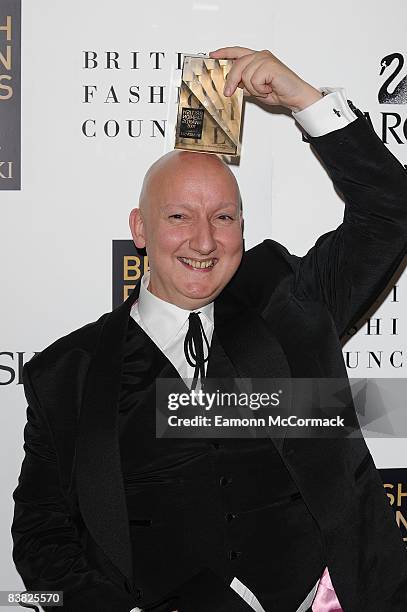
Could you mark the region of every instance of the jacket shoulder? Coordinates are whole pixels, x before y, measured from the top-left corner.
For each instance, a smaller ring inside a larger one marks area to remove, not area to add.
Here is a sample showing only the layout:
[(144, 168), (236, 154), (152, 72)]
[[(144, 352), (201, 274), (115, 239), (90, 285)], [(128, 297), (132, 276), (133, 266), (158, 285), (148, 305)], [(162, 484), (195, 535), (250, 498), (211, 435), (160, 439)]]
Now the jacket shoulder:
[(282, 244), (272, 239), (268, 238), (251, 249), (247, 251), (246, 255), (252, 266), (254, 262), (259, 266), (262, 260), (277, 266), (276, 273), (281, 277), (296, 271), (298, 267), (301, 258), (300, 257), (289, 252), (289, 250)]
[(105, 320), (110, 313), (104, 313), (100, 318), (95, 321), (86, 324), (59, 338), (46, 347), (40, 352), (35, 354), (24, 366), (24, 374), (28, 373), (31, 378), (39, 374), (50, 366), (57, 364), (60, 359), (66, 357), (67, 354), (78, 353), (86, 353), (90, 355), (94, 352)]
[(267, 239), (244, 253), (240, 267), (230, 283), (228, 289), (242, 300), (259, 309), (265, 308), (269, 303), (270, 299), (279, 298), (284, 299), (292, 293), (299, 267), (300, 257), (291, 254), (285, 246), (272, 239)]

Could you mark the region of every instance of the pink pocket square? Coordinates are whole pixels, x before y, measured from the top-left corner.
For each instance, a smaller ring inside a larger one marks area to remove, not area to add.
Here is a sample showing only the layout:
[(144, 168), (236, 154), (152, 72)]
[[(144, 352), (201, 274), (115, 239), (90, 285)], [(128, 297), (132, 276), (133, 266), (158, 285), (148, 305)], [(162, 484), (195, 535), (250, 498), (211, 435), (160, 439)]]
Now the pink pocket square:
[(328, 567), (326, 567), (321, 577), (318, 587), (317, 592), (312, 605), (312, 612), (343, 612), (341, 605), (337, 597), (329, 575)]

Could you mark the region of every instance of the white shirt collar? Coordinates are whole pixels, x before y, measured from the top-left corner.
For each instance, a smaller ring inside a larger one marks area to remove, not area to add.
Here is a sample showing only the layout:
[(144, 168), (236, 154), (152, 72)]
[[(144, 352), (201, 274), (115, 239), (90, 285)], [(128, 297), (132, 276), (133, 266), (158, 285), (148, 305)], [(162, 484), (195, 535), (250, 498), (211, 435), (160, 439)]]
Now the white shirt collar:
[(155, 342), (164, 350), (168, 345), (177, 335), (188, 319), (191, 312), (199, 312), (207, 318), (209, 324), (213, 325), (214, 317), (214, 306), (213, 302), (192, 311), (181, 308), (156, 296), (147, 290), (150, 280), (150, 272), (146, 272), (141, 279), (139, 296), (137, 304), (140, 318), (144, 325), (148, 330)]

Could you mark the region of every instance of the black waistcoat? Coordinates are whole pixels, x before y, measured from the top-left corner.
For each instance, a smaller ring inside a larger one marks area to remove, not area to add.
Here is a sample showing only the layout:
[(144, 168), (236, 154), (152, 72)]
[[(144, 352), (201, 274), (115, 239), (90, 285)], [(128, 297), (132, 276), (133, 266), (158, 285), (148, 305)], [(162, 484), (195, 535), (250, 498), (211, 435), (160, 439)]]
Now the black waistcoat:
[(155, 439), (155, 378), (177, 376), (176, 370), (165, 356), (131, 317), (125, 348), (119, 408), (119, 440), (132, 546), (135, 583), (143, 588), (139, 605), (144, 606), (171, 591), (203, 567), (210, 567), (229, 582), (236, 576), (253, 591), (267, 611), (294, 612), (321, 574), (325, 564), (322, 544), (318, 528), (289, 473), (270, 439)]

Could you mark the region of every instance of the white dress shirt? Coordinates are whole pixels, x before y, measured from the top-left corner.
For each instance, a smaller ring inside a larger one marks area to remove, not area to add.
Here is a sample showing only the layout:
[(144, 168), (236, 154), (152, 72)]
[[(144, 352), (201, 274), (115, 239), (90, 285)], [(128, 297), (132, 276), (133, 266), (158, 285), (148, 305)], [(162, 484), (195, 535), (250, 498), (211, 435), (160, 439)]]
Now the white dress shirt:
[[(187, 362), (184, 351), (184, 341), (189, 325), (189, 316), (191, 312), (201, 313), (200, 318), (210, 347), (214, 325), (214, 302), (192, 311), (183, 309), (173, 304), (163, 300), (152, 294), (148, 289), (150, 278), (150, 273), (146, 272), (141, 279), (139, 299), (132, 307), (131, 314), (133, 318), (161, 350), (177, 370), (183, 379), (193, 379), (194, 373), (194, 367)], [(204, 341), (204, 358), (209, 355)], [(205, 366), (205, 373), (207, 368), (207, 360)]]
[[(189, 324), (188, 318), (191, 311), (183, 309), (159, 298), (148, 291), (150, 273), (146, 272), (141, 280), (140, 291), (138, 301), (131, 307), (131, 315), (175, 367), (183, 379), (193, 379), (194, 368), (188, 364), (184, 352), (184, 340)], [(346, 126), (357, 118), (347, 103), (345, 88), (320, 87), (320, 91), (325, 93), (324, 97), (299, 112), (292, 112), (293, 117), (310, 136), (314, 137), (323, 135)], [(212, 338), (214, 325), (214, 309), (213, 302), (191, 312), (201, 312), (200, 317), (210, 346)], [(235, 577), (230, 586), (257, 612), (265, 612), (261, 605), (252, 592)], [(296, 612), (304, 612), (311, 604), (317, 591), (319, 580), (299, 607)], [(140, 608), (135, 607), (129, 612), (142, 612)]]

